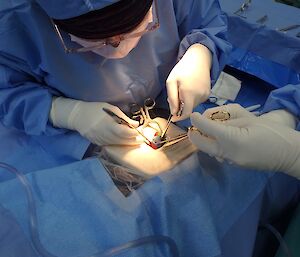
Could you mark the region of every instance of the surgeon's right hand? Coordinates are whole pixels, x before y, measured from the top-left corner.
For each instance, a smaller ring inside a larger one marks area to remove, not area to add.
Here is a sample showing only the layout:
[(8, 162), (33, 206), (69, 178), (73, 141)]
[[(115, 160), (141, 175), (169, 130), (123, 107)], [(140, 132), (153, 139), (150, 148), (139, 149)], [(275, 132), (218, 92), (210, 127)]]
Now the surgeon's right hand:
[(107, 108), (128, 122), (135, 127), (139, 125), (137, 121), (132, 120), (125, 115), (118, 107), (102, 102), (87, 102), (60, 97), (52, 99), (52, 105), (49, 119), (55, 127), (64, 128), (78, 131), (83, 136), (93, 143), (101, 146), (106, 145), (137, 145), (143, 143), (139, 140), (137, 140), (138, 134), (135, 130), (125, 125), (117, 123), (113, 118), (103, 111), (103, 108)]

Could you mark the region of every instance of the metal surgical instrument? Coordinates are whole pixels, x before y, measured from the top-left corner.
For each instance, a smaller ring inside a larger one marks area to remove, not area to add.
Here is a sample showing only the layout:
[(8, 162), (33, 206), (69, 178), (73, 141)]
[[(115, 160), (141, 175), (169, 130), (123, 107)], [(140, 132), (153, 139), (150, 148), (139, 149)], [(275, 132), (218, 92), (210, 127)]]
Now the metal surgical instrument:
[[(229, 112), (220, 110), (221, 111), (217, 111), (211, 114), (209, 117), (211, 120), (218, 121), (222, 122), (230, 119), (231, 116)], [(168, 139), (163, 139), (163, 137), (162, 138), (163, 140), (156, 143), (160, 146), (157, 147), (161, 147), (163, 144), (167, 144), (169, 143), (174, 144), (179, 142), (187, 138), (188, 137), (188, 133), (186, 133), (177, 136), (173, 138)], [(203, 134), (200, 130), (193, 126), (192, 126), (188, 128), (188, 131), (196, 131), (200, 133), (201, 135)]]
[(234, 14), (239, 16), (243, 18), (247, 18), (244, 16), (242, 16), (242, 12), (243, 14), (249, 7), (252, 1), (253, 0), (246, 0), (239, 8), (238, 10), (234, 12)]
[(162, 140), (163, 139), (170, 125), (172, 117), (172, 114), (170, 114), (168, 119), (167, 122), (166, 126), (164, 130), (161, 135)]
[(110, 110), (106, 108), (103, 108), (103, 112), (104, 111), (110, 116), (119, 124), (126, 125), (131, 128), (138, 132), (138, 134), (142, 136), (146, 142), (147, 144), (151, 146), (151, 141), (135, 127), (122, 118), (120, 117), (116, 114)]
[(141, 108), (138, 104), (132, 103), (134, 104), (130, 104), (129, 109), (130, 107), (130, 111), (132, 115), (132, 119), (137, 120), (138, 120), (140, 125), (142, 125), (144, 122), (144, 118), (141, 112)]
[(294, 24), (296, 25), (292, 25), (285, 27), (276, 29), (278, 30), (276, 31), (285, 32), (295, 29), (300, 28), (300, 24)]
[(133, 116), (131, 117), (134, 119), (138, 119), (141, 126), (142, 125), (146, 126), (148, 125), (150, 121), (152, 121), (149, 111), (149, 110), (153, 109), (155, 105), (155, 101), (151, 98), (148, 98), (144, 100), (144, 106), (142, 107), (136, 103), (130, 104), (130, 111)]
[(265, 15), (263, 16), (257, 20), (256, 19), (256, 23), (258, 23), (262, 25), (268, 20), (268, 15)]
[(230, 113), (227, 111), (218, 111), (213, 113), (208, 117), (212, 120), (219, 121), (225, 121), (230, 119)]
[(182, 134), (170, 139), (168, 139), (158, 142), (161, 144), (167, 143), (171, 143), (177, 141), (178, 139), (178, 142), (182, 140), (187, 138), (188, 136), (188, 134), (186, 133), (184, 134)]
[[(171, 121), (171, 120), (173, 116), (174, 115), (170, 114), (168, 120), (167, 119), (167, 124), (164, 130), (161, 135), (162, 140), (163, 139), (170, 125)], [(179, 116), (181, 116), (183, 111), (184, 106), (184, 102), (180, 100), (179, 107), (179, 109), (176, 115)]]
[(149, 110), (153, 109), (155, 105), (155, 101), (151, 98), (148, 98), (144, 100), (144, 108), (146, 116), (147, 119), (150, 120), (151, 120), (150, 113), (149, 115)]

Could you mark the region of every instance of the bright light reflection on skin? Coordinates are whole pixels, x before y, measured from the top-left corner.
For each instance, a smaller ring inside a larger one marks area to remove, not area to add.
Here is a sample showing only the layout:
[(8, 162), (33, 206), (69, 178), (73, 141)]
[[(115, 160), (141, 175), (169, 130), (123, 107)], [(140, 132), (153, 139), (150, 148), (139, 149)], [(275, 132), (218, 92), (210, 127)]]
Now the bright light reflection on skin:
[[(106, 149), (108, 155), (120, 165), (131, 169), (135, 173), (147, 177), (151, 177), (161, 173), (161, 172), (169, 170), (182, 160), (198, 149), (188, 140), (185, 140), (173, 146), (154, 149), (145, 143), (137, 146), (107, 146)], [(157, 131), (161, 132), (157, 124), (153, 123), (147, 125), (154, 127), (155, 129), (150, 127), (146, 128), (141, 127), (137, 128), (151, 140), (156, 132)], [(168, 131), (168, 136), (173, 137), (183, 134), (185, 131), (177, 127), (172, 123)], [(157, 118), (156, 121), (159, 122), (160, 128), (164, 129), (166, 126), (166, 119)], [(143, 137), (140, 137), (140, 143), (144, 141)]]
[[(155, 135), (155, 133), (158, 132), (154, 129), (150, 127), (147, 127), (139, 129), (145, 136), (150, 141), (152, 142), (153, 139)], [(149, 145), (144, 142), (140, 146), (140, 150), (144, 152), (150, 152), (148, 151), (153, 150)], [(144, 141), (144, 139), (143, 137), (139, 135), (136, 139), (139, 141)]]

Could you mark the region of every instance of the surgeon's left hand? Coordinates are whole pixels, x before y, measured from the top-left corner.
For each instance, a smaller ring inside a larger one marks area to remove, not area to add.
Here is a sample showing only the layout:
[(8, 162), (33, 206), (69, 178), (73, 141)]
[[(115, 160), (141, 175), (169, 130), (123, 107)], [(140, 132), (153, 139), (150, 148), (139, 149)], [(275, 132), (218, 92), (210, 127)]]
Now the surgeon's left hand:
[[(295, 123), (293, 120), (295, 117), (286, 111), (276, 111), (257, 117), (239, 105), (235, 104), (215, 108), (206, 112), (202, 115), (198, 113), (192, 113), (191, 118), (192, 124), (200, 131), (189, 131), (189, 138), (200, 150), (218, 158), (227, 160), (241, 166), (258, 170), (271, 171), (281, 171), (296, 177), (300, 178), (300, 132), (294, 129)], [(231, 119), (224, 122), (214, 121), (206, 117), (213, 111), (225, 110), (231, 114)]]
[[(210, 73), (212, 58), (210, 50), (202, 44), (195, 44), (188, 48), (188, 49), (180, 61), (175, 66), (169, 75), (166, 82), (168, 96), (168, 100), (171, 114), (174, 116), (172, 121), (187, 119), (192, 112), (194, 107), (203, 102), (206, 101), (210, 93), (211, 87), (211, 82)], [(181, 117), (175, 117), (179, 109), (180, 99), (184, 104), (183, 112)]]

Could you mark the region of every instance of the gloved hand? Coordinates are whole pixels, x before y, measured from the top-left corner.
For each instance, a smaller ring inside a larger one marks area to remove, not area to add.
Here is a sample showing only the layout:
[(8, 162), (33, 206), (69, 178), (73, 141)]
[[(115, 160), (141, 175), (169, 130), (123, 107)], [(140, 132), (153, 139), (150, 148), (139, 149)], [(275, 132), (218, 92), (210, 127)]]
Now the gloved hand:
[[(192, 113), (191, 118), (192, 124), (204, 134), (197, 131), (189, 131), (189, 139), (202, 151), (221, 159), (225, 159), (238, 165), (248, 168), (269, 171), (281, 171), (296, 177), (300, 178), (300, 133), (294, 129), (291, 120), (293, 119), (289, 113), (280, 111), (271, 112), (260, 117), (257, 117), (246, 110), (242, 107), (236, 104), (218, 107), (208, 111), (202, 115), (198, 113)], [(231, 115), (230, 120), (223, 122), (212, 121), (208, 117), (212, 112), (226, 109)], [(279, 112), (283, 115), (283, 120), (279, 119)]]
[[(280, 110), (274, 110), (270, 112), (266, 113), (263, 114), (259, 116), (259, 119), (264, 119), (264, 120), (278, 123), (281, 125), (286, 126), (290, 128), (295, 129), (297, 120), (295, 116), (287, 111), (283, 109), (278, 109)], [(243, 107), (237, 104), (227, 104), (229, 105), (225, 105), (218, 107), (210, 108), (206, 110), (202, 115), (208, 118), (214, 113), (221, 110), (225, 110), (226, 111), (230, 109), (231, 110), (231, 115), (230, 119), (231, 121), (227, 121), (225, 122), (230, 123), (232, 120), (236, 119), (242, 115), (243, 115), (244, 118), (245, 116), (252, 117), (257, 117), (251, 112), (247, 111), (247, 108), (243, 108)]]
[(107, 108), (137, 128), (139, 122), (129, 119), (118, 107), (102, 102), (86, 102), (60, 97), (53, 99), (50, 114), (50, 120), (55, 127), (64, 128), (78, 131), (82, 136), (87, 138), (93, 143), (99, 145), (134, 145), (142, 143), (136, 139), (138, 133), (133, 129), (125, 125), (119, 124), (110, 116), (105, 111), (104, 113), (103, 108)]
[[(192, 112), (194, 107), (203, 102), (206, 101), (210, 93), (211, 87), (211, 82), (210, 73), (212, 58), (211, 53), (208, 48), (200, 44), (195, 44), (188, 48), (188, 49), (180, 61), (175, 66), (169, 75), (166, 82), (168, 98), (171, 114), (174, 115), (173, 121), (176, 121), (186, 119)], [(184, 102), (183, 112), (181, 117), (176, 117), (179, 107), (180, 100)]]

